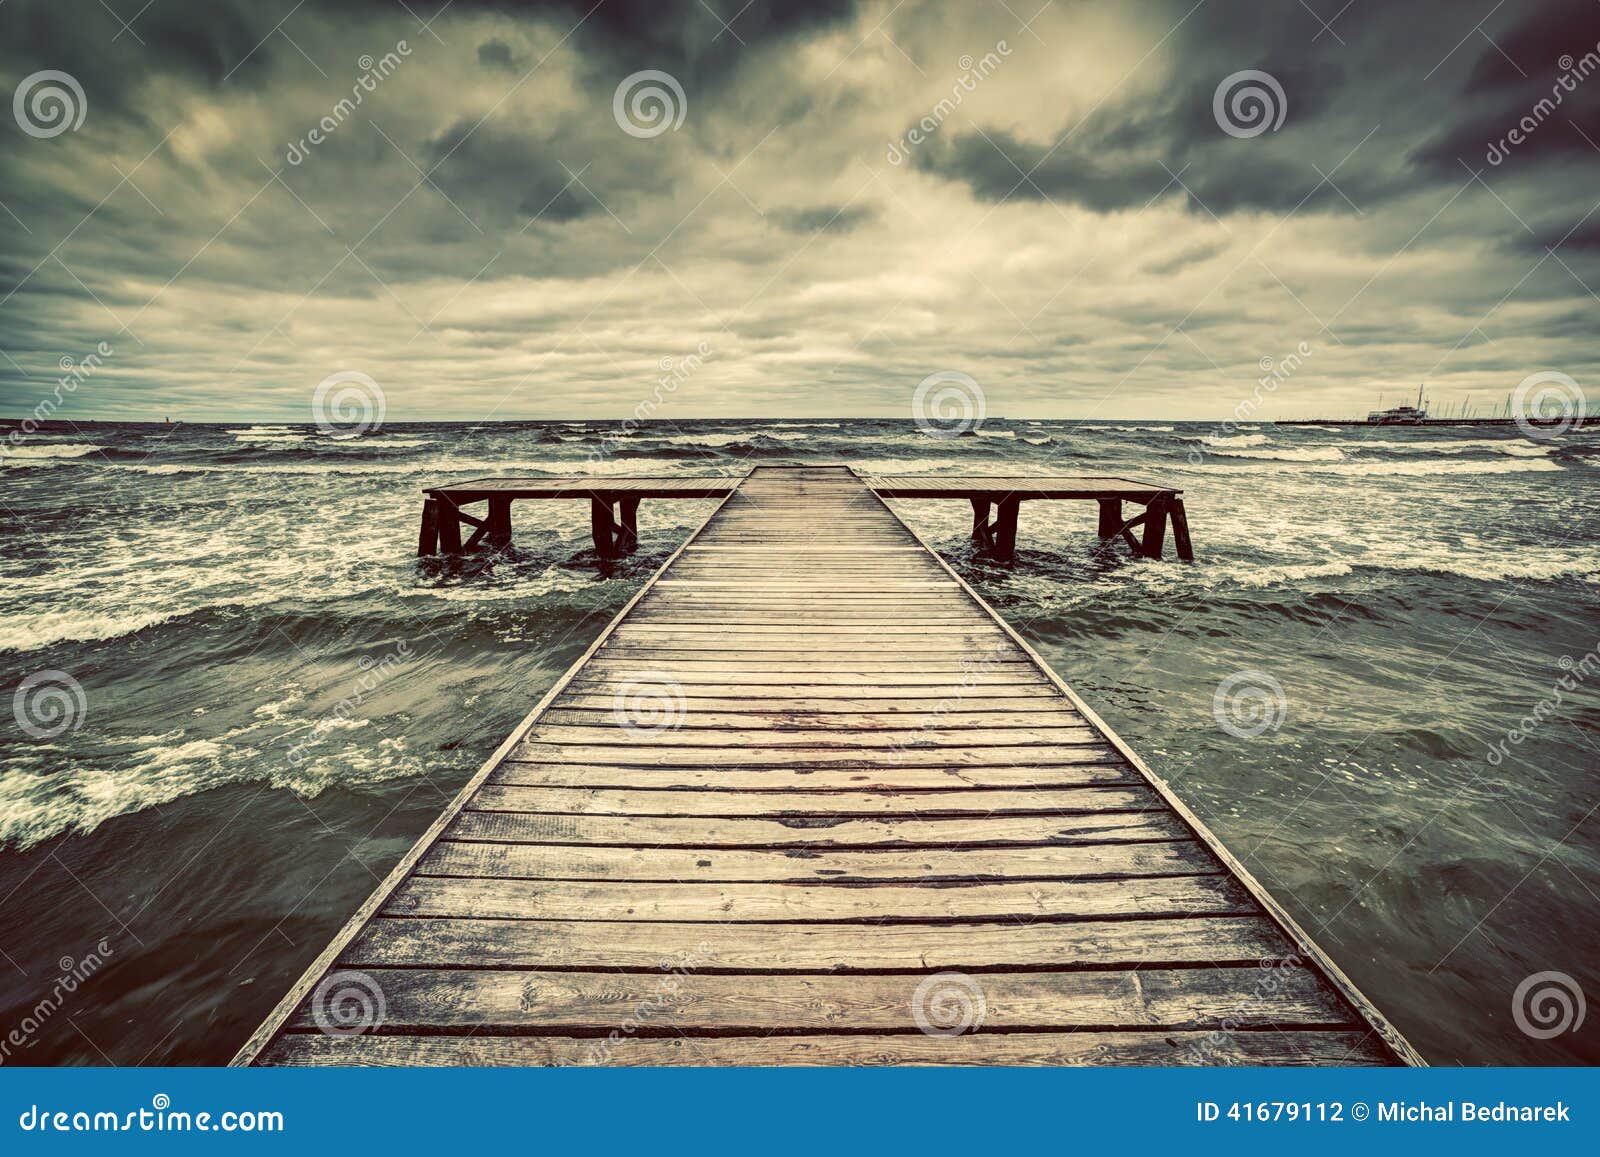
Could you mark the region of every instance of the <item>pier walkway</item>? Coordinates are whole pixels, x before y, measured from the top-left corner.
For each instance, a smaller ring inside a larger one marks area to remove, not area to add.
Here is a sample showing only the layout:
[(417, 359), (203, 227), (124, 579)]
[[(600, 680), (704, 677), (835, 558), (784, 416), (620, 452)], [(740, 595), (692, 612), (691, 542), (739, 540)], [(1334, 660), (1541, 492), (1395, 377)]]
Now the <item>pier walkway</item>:
[(1420, 1064), (1408, 1044), (1152, 772), (863, 481), (844, 468), (760, 468), (750, 473), (560, 679), (314, 962), (235, 1059), (240, 1064), (701, 1065), (838, 1064)]

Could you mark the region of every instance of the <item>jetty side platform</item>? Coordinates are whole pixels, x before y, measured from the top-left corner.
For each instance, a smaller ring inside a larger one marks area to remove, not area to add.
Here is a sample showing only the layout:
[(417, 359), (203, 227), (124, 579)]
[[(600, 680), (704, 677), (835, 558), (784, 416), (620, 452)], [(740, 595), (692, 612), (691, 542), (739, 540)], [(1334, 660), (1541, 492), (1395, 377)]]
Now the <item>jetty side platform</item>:
[(759, 467), (743, 478), (522, 721), (306, 971), (237, 1055), (236, 1065), (1416, 1064), (1422, 1061), (1388, 1021), (1156, 775), (979, 596), (848, 469)]
[[(736, 490), (745, 475), (711, 476), (609, 477), (487, 477), (426, 490), (419, 536), (419, 556), (459, 555), (479, 549), (500, 550), (512, 545), (512, 504), (519, 500), (588, 500), (593, 546), (601, 557), (617, 557), (638, 549), (638, 510), (644, 498), (722, 498)], [(972, 539), (985, 553), (1004, 561), (1015, 557), (1021, 502), (1045, 500), (1091, 500), (1099, 504), (1097, 531), (1102, 539), (1123, 538), (1138, 556), (1161, 559), (1168, 525), (1180, 560), (1194, 560), (1181, 489), (1112, 476), (904, 476), (861, 477), (862, 482), (881, 497), (964, 499), (973, 507)], [(1143, 508), (1139, 514), (1125, 515), (1124, 504)], [(462, 508), (479, 503), (485, 507), (474, 514)]]

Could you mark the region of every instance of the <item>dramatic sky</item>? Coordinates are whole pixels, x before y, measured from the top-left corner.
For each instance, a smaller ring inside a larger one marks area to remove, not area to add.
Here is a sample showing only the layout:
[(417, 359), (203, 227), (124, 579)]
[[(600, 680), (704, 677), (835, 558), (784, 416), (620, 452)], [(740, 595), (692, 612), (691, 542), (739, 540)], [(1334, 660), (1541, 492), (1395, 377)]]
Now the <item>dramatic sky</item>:
[(110, 346), (102, 368), (65, 396), (58, 418), (309, 419), (312, 393), (330, 374), (366, 374), (383, 389), (389, 420), (625, 416), (703, 345), (661, 415), (908, 415), (916, 383), (937, 371), (970, 374), (995, 417), (1223, 417), (1256, 389), (1264, 365), (1308, 349), (1261, 416), (1359, 411), (1426, 380), (1437, 407), (1500, 399), (1531, 373), (1561, 371), (1600, 399), (1600, 0), (1190, 0), (1135, 2), (1072, 0), (599, 0), (2, 0), (0, 11), (0, 366), (0, 416), (23, 417), (55, 389), (62, 362)]

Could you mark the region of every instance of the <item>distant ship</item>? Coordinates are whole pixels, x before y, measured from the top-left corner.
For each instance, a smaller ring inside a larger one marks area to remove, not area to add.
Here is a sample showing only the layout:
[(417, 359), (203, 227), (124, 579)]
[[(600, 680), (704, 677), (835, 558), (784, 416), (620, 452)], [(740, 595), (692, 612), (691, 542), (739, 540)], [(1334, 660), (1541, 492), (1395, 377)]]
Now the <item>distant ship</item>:
[(1423, 423), (1428, 417), (1427, 411), (1423, 408), (1423, 386), (1419, 385), (1417, 401), (1415, 406), (1403, 404), (1393, 408), (1368, 412), (1367, 424), (1388, 425), (1415, 425)]

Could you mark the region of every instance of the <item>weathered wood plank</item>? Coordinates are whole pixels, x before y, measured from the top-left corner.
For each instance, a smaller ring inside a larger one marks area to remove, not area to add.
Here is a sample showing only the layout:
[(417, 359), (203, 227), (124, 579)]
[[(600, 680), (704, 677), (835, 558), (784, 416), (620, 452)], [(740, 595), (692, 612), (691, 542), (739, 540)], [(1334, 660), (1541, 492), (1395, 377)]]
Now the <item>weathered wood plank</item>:
[(1165, 812), (1164, 802), (1146, 786), (1011, 790), (969, 788), (961, 790), (910, 793), (849, 791), (765, 792), (551, 788), (486, 784), (470, 799), (469, 809), (481, 811), (584, 815), (730, 817), (755, 816), (916, 816), (920, 817), (1093, 814), (1109, 812)]
[[(626, 1023), (635, 1034), (836, 1031), (844, 1029), (891, 1033), (921, 1032), (920, 1023), (953, 1028), (967, 1015), (974, 1031), (1068, 1029), (1089, 1032), (1131, 1028), (1185, 1031), (1355, 1027), (1353, 1013), (1306, 969), (1276, 969), (1267, 988), (1260, 968), (1230, 967), (1099, 972), (987, 973), (941, 983), (919, 975), (772, 975), (753, 985), (746, 976), (679, 974), (388, 970), (377, 979), (385, 998), (382, 1032), (458, 1030), (608, 1033)], [(316, 1031), (314, 1010), (302, 1006), (291, 1023), (292, 1030)], [(930, 995), (954, 1002), (946, 1010), (930, 1006)], [(948, 1025), (928, 1019), (942, 1011), (951, 1017)]]
[(371, 922), (344, 953), (340, 964), (350, 967), (664, 969), (690, 957), (697, 971), (824, 972), (1161, 967), (1165, 965), (1254, 965), (1265, 959), (1285, 959), (1292, 951), (1272, 923), (1260, 915), (1022, 924), (1014, 921), (952, 925), (629, 923), (382, 917)]
[[(634, 764), (646, 766), (703, 766), (710, 761), (725, 766), (787, 766), (799, 768), (901, 766), (1047, 766), (1104, 760), (1112, 751), (1106, 744), (972, 747), (941, 746), (834, 749), (788, 745), (716, 748), (713, 761), (710, 748), (662, 745), (642, 736), (637, 740), (582, 747), (547, 743), (521, 743), (514, 749), (513, 758), (530, 762), (598, 764)], [(1084, 760), (1084, 752), (1094, 757)]]
[(632, 727), (613, 723), (601, 726), (539, 724), (529, 730), (526, 744), (548, 744), (580, 749), (609, 744), (633, 745), (638, 744), (675, 749), (712, 748), (830, 750), (962, 748), (1060, 746), (1101, 743), (1100, 736), (1087, 723), (1052, 727), (1020, 727), (948, 729), (920, 728), (894, 730), (697, 728), (686, 713), (670, 727), (658, 728), (647, 722)]
[(1098, 761), (1041, 768), (1009, 766), (989, 767), (884, 767), (867, 770), (809, 769), (782, 766), (749, 768), (693, 767), (680, 768), (616, 765), (538, 764), (507, 760), (490, 774), (488, 784), (551, 787), (675, 789), (704, 789), (733, 792), (802, 791), (947, 791), (966, 788), (1027, 788), (1044, 790), (1067, 787), (1131, 785), (1144, 783), (1131, 767), (1113, 755), (1095, 756)]
[(976, 1032), (955, 1037), (916, 1035), (819, 1035), (815, 1037), (645, 1037), (626, 1033), (615, 1043), (581, 1037), (383, 1037), (328, 1037), (318, 1034), (293, 1034), (276, 1041), (265, 1061), (270, 1064), (341, 1064), (345, 1066), (418, 1066), (422, 1064), (469, 1064), (473, 1066), (734, 1066), (830, 1066), (855, 1063), (861, 1066), (1009, 1064), (1013, 1066), (1149, 1066), (1153, 1064), (1249, 1064), (1372, 1066), (1390, 1063), (1369, 1032), (1329, 1031), (1262, 1032)]
[(318, 1034), (294, 1034), (276, 1040), (265, 1062), (286, 1065), (640, 1066), (887, 1066), (891, 1065), (1124, 1066), (1179, 1065), (1381, 1065), (1391, 1063), (1367, 1032), (1302, 1030), (1285, 1032), (1263, 1031), (982, 1033), (940, 1038), (923, 1035), (708, 1037), (657, 1038), (626, 1034), (616, 1043), (566, 1036), (383, 1036), (329, 1037)]
[(864, 819), (816, 817), (794, 819), (541, 815), (464, 810), (445, 832), (448, 839), (557, 844), (598, 844), (652, 847), (660, 846), (836, 848), (1095, 843), (1187, 839), (1189, 831), (1165, 812), (996, 817), (953, 816), (940, 819)]
[(412, 877), (390, 898), (384, 915), (526, 920), (749, 923), (801, 923), (855, 921), (929, 922), (1010, 919), (1034, 921), (1201, 915), (1241, 916), (1260, 911), (1239, 885), (1226, 875), (1091, 880), (921, 884), (630, 882)]
[(417, 869), (418, 876), (456, 876), (509, 879), (586, 879), (713, 882), (901, 880), (1060, 879), (1154, 875), (1207, 875), (1222, 871), (1217, 860), (1194, 841), (1037, 847), (923, 848), (908, 850), (798, 850), (622, 847), (480, 843), (445, 840), (434, 845)]

